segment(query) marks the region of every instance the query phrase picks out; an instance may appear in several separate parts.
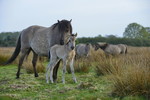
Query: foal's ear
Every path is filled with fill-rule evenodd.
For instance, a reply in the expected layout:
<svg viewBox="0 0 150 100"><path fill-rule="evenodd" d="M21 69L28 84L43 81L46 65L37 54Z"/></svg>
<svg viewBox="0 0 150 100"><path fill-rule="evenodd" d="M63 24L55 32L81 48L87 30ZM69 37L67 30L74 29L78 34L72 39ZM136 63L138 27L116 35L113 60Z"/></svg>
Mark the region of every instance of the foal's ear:
<svg viewBox="0 0 150 100"><path fill-rule="evenodd" d="M72 19L69 21L71 24Z"/></svg>

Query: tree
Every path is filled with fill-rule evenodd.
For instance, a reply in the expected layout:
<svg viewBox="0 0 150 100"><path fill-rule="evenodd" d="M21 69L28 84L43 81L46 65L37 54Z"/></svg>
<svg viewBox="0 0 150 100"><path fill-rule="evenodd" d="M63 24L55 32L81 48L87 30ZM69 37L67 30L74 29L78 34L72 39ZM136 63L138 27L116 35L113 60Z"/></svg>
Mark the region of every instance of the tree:
<svg viewBox="0 0 150 100"><path fill-rule="evenodd" d="M125 30L124 34L123 32L123 37L128 38L149 38L150 35L142 25L136 23L132 23L130 24L129 24Z"/></svg>

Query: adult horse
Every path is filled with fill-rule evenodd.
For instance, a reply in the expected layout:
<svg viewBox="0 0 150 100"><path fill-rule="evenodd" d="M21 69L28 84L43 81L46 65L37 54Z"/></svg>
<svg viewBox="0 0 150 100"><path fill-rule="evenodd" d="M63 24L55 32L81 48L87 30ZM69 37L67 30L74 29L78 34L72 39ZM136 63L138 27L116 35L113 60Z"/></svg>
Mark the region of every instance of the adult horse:
<svg viewBox="0 0 150 100"><path fill-rule="evenodd" d="M16 78L19 78L20 74L21 65L22 65L24 59L30 52L31 50L33 53L33 58L32 62L34 70L34 73L35 77L38 77L38 74L36 70L36 64L38 56L48 56L49 54L49 48L54 45L57 44L61 44L62 46L65 42L68 35L72 34L72 32L71 19L70 21L66 20L63 20L59 21L58 19L58 22L54 24L50 27L35 26L31 26L25 29L20 33L17 43L17 45L13 54L11 57L5 64L9 64L14 61L21 51L21 55L20 57L18 66L18 70L16 74ZM54 70L53 76L55 81L57 78L57 71L60 62L59 61Z"/></svg>
<svg viewBox="0 0 150 100"><path fill-rule="evenodd" d="M100 47L106 54L117 55L122 54L126 54L127 52L127 46L124 44L119 44L115 45L106 43L98 43L96 44L95 45L95 50L98 50Z"/></svg>
<svg viewBox="0 0 150 100"><path fill-rule="evenodd" d="M76 57L88 57L90 55L90 51L92 47L92 45L88 43L86 44L81 44L83 43L76 45Z"/></svg>

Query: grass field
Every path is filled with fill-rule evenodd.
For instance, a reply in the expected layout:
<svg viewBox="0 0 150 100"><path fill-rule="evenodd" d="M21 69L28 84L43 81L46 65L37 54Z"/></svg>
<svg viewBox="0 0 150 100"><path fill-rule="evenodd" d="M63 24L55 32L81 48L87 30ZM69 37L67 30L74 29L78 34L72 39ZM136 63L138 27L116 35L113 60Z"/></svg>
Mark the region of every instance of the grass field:
<svg viewBox="0 0 150 100"><path fill-rule="evenodd" d="M73 83L72 75L67 73L66 76L66 84L62 84L61 80L61 76L62 72L60 67L58 74L58 82L54 84L46 84L44 71L41 71L38 78L35 78L33 73L28 74L26 68L22 68L21 71L20 79L15 79L15 75L17 71L17 62L11 65L5 66L0 66L0 100L149 100L150 90L150 61L149 56L150 58L150 53L149 48L143 47L130 47L128 55L122 55L114 57L106 57L102 51L92 52L92 57L76 61L75 66L75 70L78 83ZM4 57L4 53L7 49L9 53L5 54L11 54L14 48L4 48L0 50L0 54ZM46 69L45 68L47 64L46 59L42 65L42 68ZM33 55L29 56L29 62L31 57ZM23 66L28 66L28 63Z"/></svg>

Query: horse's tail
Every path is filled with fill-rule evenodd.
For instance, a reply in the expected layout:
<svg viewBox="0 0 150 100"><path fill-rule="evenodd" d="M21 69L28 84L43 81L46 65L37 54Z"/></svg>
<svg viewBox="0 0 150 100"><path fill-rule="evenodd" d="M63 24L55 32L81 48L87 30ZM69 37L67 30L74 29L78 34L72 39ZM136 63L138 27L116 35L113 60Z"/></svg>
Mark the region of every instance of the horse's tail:
<svg viewBox="0 0 150 100"><path fill-rule="evenodd" d="M19 55L21 46L21 35L20 35L17 41L17 44L15 50L12 55L10 59L6 62L2 65L5 65L10 64L11 63L15 60L18 55Z"/></svg>

